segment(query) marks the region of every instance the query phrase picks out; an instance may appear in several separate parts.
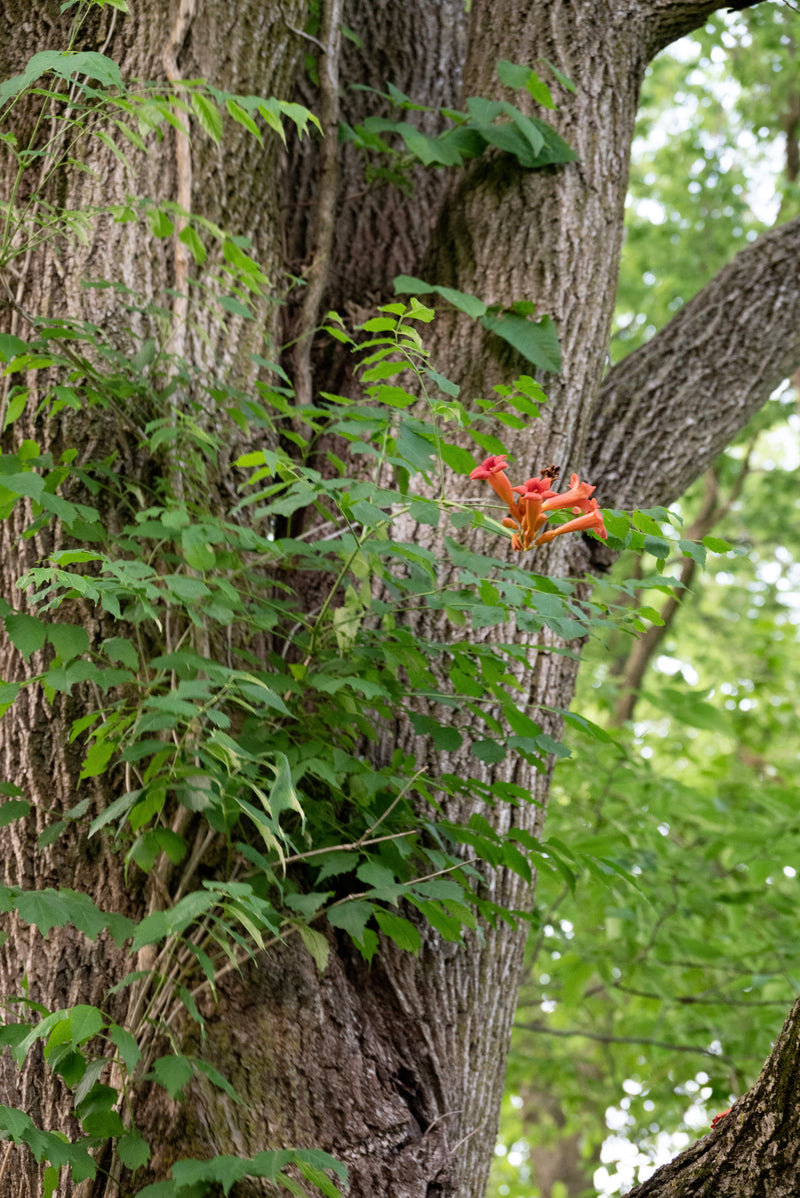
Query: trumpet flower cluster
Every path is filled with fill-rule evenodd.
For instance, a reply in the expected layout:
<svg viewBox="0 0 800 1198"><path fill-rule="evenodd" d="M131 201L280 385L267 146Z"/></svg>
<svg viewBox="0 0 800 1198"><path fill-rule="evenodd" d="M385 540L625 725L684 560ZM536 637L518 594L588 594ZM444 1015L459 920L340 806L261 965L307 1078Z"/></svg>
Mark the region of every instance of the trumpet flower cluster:
<svg viewBox="0 0 800 1198"><path fill-rule="evenodd" d="M542 476L529 479L522 485L513 487L506 476L507 462L504 454L489 456L471 472L470 479L486 479L497 495L508 507L509 515L502 520L503 526L513 530L511 544L515 551L529 550L531 546L545 544L562 534L581 531L593 531L603 539L607 538L602 513L592 495L596 487L582 481L576 473L571 474L569 489L559 494L550 488L558 476L558 467L549 467L542 471ZM552 512L569 508L577 518L545 531L540 531L547 522Z"/></svg>

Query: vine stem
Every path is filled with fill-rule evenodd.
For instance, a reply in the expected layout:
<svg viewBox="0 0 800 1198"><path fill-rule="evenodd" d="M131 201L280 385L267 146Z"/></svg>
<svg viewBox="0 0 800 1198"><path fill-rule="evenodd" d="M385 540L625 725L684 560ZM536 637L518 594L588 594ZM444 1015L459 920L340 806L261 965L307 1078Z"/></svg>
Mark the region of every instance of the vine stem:
<svg viewBox="0 0 800 1198"><path fill-rule="evenodd" d="M300 407L311 405L312 397L311 351L327 277L327 269L334 238L338 182L339 58L341 40L342 0L323 0L321 7L320 45L322 51L319 64L320 92L320 120L323 136L315 229L315 248L308 272L298 324L299 329L294 356L294 380L296 404Z"/></svg>
<svg viewBox="0 0 800 1198"><path fill-rule="evenodd" d="M180 239L179 235L185 224L185 217L178 215L175 226L174 246L175 292L172 305L173 319L172 341L175 354L180 358L184 356L188 308L189 248ZM162 61L167 78L179 92L182 78L177 60L177 56L185 40L191 22L195 15L196 0L181 0L175 23L162 56ZM177 189L176 198L178 206L187 213L191 211L193 177L190 139L187 131L175 128L176 146Z"/></svg>
<svg viewBox="0 0 800 1198"><path fill-rule="evenodd" d="M1 1182L6 1170L14 1142L13 1140L9 1140L4 1152L2 1162L0 1165L0 1180Z"/></svg>

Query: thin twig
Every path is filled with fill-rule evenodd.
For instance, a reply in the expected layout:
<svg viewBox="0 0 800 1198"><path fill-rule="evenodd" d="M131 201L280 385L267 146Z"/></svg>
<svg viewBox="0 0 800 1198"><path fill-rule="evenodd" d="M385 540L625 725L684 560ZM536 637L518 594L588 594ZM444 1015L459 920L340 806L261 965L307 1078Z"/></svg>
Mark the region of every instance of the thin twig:
<svg viewBox="0 0 800 1198"><path fill-rule="evenodd" d="M416 781L425 771L424 768L416 771L397 795L387 810L381 814L381 815L356 843L361 846L368 842L368 839L377 828L381 824L385 822L390 814L405 795L409 791Z"/></svg>
<svg viewBox="0 0 800 1198"><path fill-rule="evenodd" d="M326 48L319 39L305 31L299 29L291 24L284 18L284 22L287 28L298 36L311 42L320 48L324 53Z"/></svg>
<svg viewBox="0 0 800 1198"><path fill-rule="evenodd" d="M514 1027L534 1032L560 1037L580 1037L606 1044L620 1044L643 1045L660 1048L675 1052L699 1054L719 1060L730 1062L731 1058L724 1054L698 1046L676 1044L647 1037L617 1036L576 1029L554 1029L543 1023L535 1022L517 1022Z"/></svg>
<svg viewBox="0 0 800 1198"><path fill-rule="evenodd" d="M456 1143L450 1151L450 1155L453 1156L459 1148L473 1136L477 1134L485 1126L486 1120L484 1120L458 1141Z"/></svg>
<svg viewBox="0 0 800 1198"><path fill-rule="evenodd" d="M343 852L360 850L362 848L416 834L420 831L414 827L403 831L369 839L361 839L355 842L348 842L313 850L285 858L282 863L283 867L315 857L337 851Z"/></svg>

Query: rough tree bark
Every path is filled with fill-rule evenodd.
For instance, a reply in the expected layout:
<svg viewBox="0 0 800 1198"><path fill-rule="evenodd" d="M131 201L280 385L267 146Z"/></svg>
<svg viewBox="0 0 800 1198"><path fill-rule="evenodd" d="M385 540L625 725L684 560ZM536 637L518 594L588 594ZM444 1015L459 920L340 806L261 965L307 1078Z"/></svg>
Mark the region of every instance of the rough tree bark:
<svg viewBox="0 0 800 1198"><path fill-rule="evenodd" d="M551 460L592 480L601 504L650 506L676 498L800 360L800 256L797 221L756 241L650 343L601 382L621 248L629 153L641 79L653 54L702 22L718 6L710 0L476 0L467 20L462 0L353 3L343 18L363 38L363 51L347 45L340 77L383 86L388 78L423 104L454 103L463 95L501 95L494 69L498 58L529 63L546 56L574 81L577 95L561 91L553 123L580 156L575 164L530 173L498 154L478 161L456 178L427 172L412 197L363 191L352 157L343 155L327 297L341 307L359 310L390 291L391 276L405 270L502 304L527 297L556 320L564 370L543 380L550 399L541 421L507 443L532 474ZM289 945L270 952L241 979L226 978L220 1007L209 1015L206 1057L222 1067L249 1105L246 1117L217 1094L197 1088L191 1103L177 1109L155 1097L140 1114L155 1146L153 1176L162 1178L175 1157L313 1143L350 1165L352 1198L481 1198L491 1157L522 950L522 935L504 927L459 951L428 933L418 959L384 944L370 970L337 942L322 980L309 956ZM164 77L164 50L180 74L246 93L289 95L307 49L302 0L267 5L258 0L197 0L176 45L177 6L162 0L140 0L124 20L106 8L84 37L84 49L107 44L128 77ZM260 152L232 135L219 152L199 136L192 149L193 204L200 213L252 238L269 274L278 275L283 246L295 271L313 255L316 149L290 154L279 183L273 145ZM63 261L51 250L34 260L18 287L21 307L108 319L101 293L81 291L81 277L115 277L155 295L173 280L171 252L143 257L129 225L101 230L89 246ZM63 748L67 704L53 712L29 690L0 725L1 766L43 810L72 806L79 763ZM92 996L123 967L112 947L90 955L80 937L54 933L45 944L13 926L0 963L1 993L17 992L23 973L34 997L52 1007ZM106 905L143 911L150 895L127 890L116 859L93 860L83 840L60 840L46 856L46 876L35 874L32 832L2 830L5 882L83 887ZM432 346L439 367L475 395L509 376L517 364L475 324L441 315ZM575 664L533 643L524 683L531 708L567 706ZM63 1121L63 1095L32 1066L21 1080L7 1064L0 1068L0 1101L24 1106L47 1127ZM40 13L21 15L14 0L0 6L0 73L8 77L42 46ZM526 787L535 801L525 810L497 808L487 815L505 826L515 819L540 832L549 780L510 760L501 776ZM98 149L94 175L63 179L68 205L90 204L95 190L131 190L115 161ZM175 198L180 184L169 136L151 160L138 162L137 192ZM248 339L271 330L271 307L248 330L235 324L215 346L246 384ZM21 1152L9 1160L3 1184L21 1198L39 1198L38 1172ZM593 547L556 544L545 566L551 572L577 573L592 563ZM13 582L24 567L16 528L0 550L2 593L18 604ZM493 879L496 897L511 907L529 908L533 897L516 876ZM129 472L135 472L134 444L123 430L101 426L92 436L121 447ZM53 46L64 41L56 0L43 4ZM18 677L22 664L6 646L0 652L1 676ZM452 756L438 768L475 771L475 760ZM786 1086L765 1090L764 1110L775 1112ZM97 804L115 797L110 777L96 781ZM365 98L341 90L345 119ZM56 446L66 431L55 427L36 432ZM692 1194L723 1193L714 1177ZM763 1118L752 1145L778 1125ZM50 547L28 541L29 562ZM331 389L318 362L314 388ZM711 1145L730 1141L724 1123ZM186 350L203 361L200 338Z"/></svg>

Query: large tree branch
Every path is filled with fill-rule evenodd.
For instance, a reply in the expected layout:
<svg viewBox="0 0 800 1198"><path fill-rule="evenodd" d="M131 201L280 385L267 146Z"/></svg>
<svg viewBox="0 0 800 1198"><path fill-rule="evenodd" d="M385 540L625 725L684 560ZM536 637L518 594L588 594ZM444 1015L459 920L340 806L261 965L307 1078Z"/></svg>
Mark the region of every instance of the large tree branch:
<svg viewBox="0 0 800 1198"><path fill-rule="evenodd" d="M800 1192L800 1150L796 1129L796 1114L800 1100L800 1070L797 1063L800 1046L800 999L795 1005L756 1084L718 1123L714 1130L629 1193L629 1198L733 1198L761 1194L776 1198L792 1198Z"/></svg>
<svg viewBox="0 0 800 1198"><path fill-rule="evenodd" d="M603 484L603 492L617 507L648 506L670 502L684 492L800 362L800 218L796 218L750 244L699 293L652 340L612 369L602 386L587 445L584 464L586 475Z"/></svg>
<svg viewBox="0 0 800 1198"><path fill-rule="evenodd" d="M703 24L714 12L722 7L739 10L755 6L761 0L742 0L721 5L715 0L651 0L652 19L648 31L648 50L651 58L677 39L686 35ZM637 10L642 6L636 5Z"/></svg>

